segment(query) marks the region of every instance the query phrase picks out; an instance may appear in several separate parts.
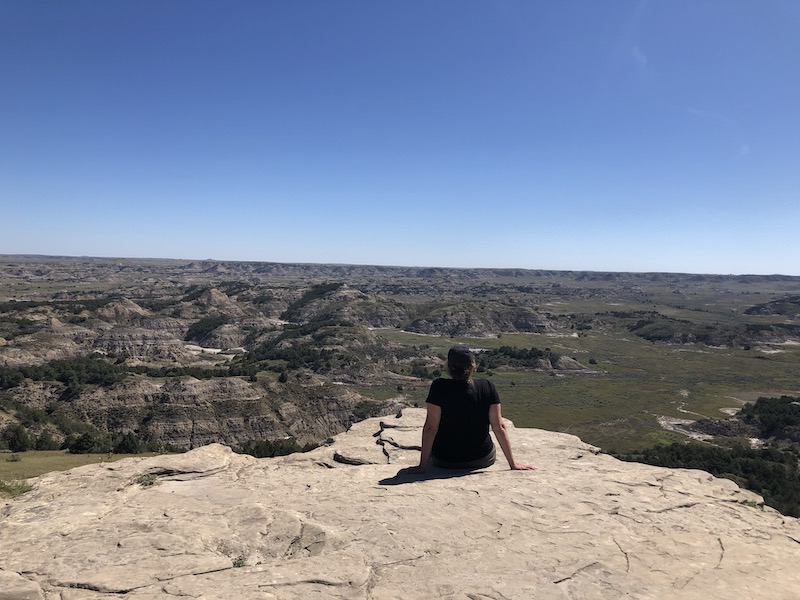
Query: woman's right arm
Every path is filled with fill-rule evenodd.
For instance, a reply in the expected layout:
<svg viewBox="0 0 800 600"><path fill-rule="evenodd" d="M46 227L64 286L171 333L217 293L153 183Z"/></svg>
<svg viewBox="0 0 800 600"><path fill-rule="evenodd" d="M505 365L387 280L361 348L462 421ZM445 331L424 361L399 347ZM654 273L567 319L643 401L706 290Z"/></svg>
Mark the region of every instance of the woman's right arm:
<svg viewBox="0 0 800 600"><path fill-rule="evenodd" d="M402 474L421 473L426 471L431 455L434 441L438 432L442 410L440 406L429 403L428 402L426 420L422 430L422 435L421 452L419 465L412 467L408 467L400 470L398 474Z"/></svg>

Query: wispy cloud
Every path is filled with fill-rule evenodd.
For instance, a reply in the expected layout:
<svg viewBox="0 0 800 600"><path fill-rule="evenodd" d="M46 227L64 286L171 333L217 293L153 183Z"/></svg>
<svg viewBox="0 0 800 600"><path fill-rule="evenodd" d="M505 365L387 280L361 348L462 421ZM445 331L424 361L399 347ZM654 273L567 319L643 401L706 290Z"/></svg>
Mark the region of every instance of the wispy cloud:
<svg viewBox="0 0 800 600"><path fill-rule="evenodd" d="M648 58L637 44L631 47L631 55L636 63L643 68L648 65Z"/></svg>
<svg viewBox="0 0 800 600"><path fill-rule="evenodd" d="M725 132L734 141L732 142L736 147L736 153L739 158L744 158L750 155L751 149L745 133L734 119L722 113L714 111L698 109L694 107L686 107L686 112L695 117L715 124L717 128Z"/></svg>
<svg viewBox="0 0 800 600"><path fill-rule="evenodd" d="M735 121L731 118L721 113L714 111L698 109L690 106L691 107L686 107L686 111L693 116L710 119L715 121L722 125L730 127L736 127Z"/></svg>

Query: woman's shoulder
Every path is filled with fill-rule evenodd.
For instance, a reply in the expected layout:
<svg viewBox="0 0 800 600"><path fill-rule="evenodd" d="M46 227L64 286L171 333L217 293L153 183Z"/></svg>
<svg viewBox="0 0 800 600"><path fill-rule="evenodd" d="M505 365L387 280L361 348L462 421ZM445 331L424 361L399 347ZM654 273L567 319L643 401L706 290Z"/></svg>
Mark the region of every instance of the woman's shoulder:
<svg viewBox="0 0 800 600"><path fill-rule="evenodd" d="M437 378L431 382L430 391L431 394L443 391L448 388L449 383L453 380L444 378Z"/></svg>
<svg viewBox="0 0 800 600"><path fill-rule="evenodd" d="M494 389L494 383L489 379L473 379L472 381L477 387L485 389Z"/></svg>
<svg viewBox="0 0 800 600"><path fill-rule="evenodd" d="M451 379L437 378L431 384L426 401L427 403L441 406L453 395L452 380Z"/></svg>
<svg viewBox="0 0 800 600"><path fill-rule="evenodd" d="M480 397L487 399L491 403L499 403L499 397L493 382L489 379L474 379L473 381Z"/></svg>
<svg viewBox="0 0 800 600"><path fill-rule="evenodd" d="M431 391L437 391L446 392L452 390L457 389L461 386L463 386L463 382L459 382L453 379L449 378L438 378L433 380L431 384Z"/></svg>

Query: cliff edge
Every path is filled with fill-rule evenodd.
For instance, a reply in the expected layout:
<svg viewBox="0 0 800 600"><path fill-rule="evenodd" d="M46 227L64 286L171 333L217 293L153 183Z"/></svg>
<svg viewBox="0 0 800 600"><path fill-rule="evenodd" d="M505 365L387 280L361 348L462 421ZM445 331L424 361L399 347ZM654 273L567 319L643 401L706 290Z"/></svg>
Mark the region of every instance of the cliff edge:
<svg viewBox="0 0 800 600"><path fill-rule="evenodd" d="M202 599L206 600L331 598L373 600L430 598L519 600L682 599L794 599L800 596L800 522L763 506L760 497L701 471L668 469L617 461L570 435L509 427L517 458L539 466L538 472L510 472L502 459L490 469L473 472L435 470L425 475L394 478L399 468L416 462L424 409L407 409L398 417L373 418L359 423L314 452L272 459L256 459L213 444L184 454L129 459L45 475L32 481L35 489L3 505L0 517L0 600Z"/></svg>

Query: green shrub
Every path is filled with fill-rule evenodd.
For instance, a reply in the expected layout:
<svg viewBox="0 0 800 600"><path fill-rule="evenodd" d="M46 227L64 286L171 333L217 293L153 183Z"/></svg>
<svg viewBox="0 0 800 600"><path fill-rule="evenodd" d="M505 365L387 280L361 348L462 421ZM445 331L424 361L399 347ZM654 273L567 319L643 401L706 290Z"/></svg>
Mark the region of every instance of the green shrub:
<svg viewBox="0 0 800 600"><path fill-rule="evenodd" d="M314 444L307 444L300 446L294 438L286 438L275 440L253 440L245 443L236 451L243 454L248 454L258 458L281 456L299 452L306 452L318 447Z"/></svg>
<svg viewBox="0 0 800 600"><path fill-rule="evenodd" d="M24 376L19 370L19 369L0 366L0 389L9 389L20 385L24 380Z"/></svg>
<svg viewBox="0 0 800 600"><path fill-rule="evenodd" d="M142 450L142 443L133 432L127 432L116 441L112 451L116 454L139 454Z"/></svg>
<svg viewBox="0 0 800 600"><path fill-rule="evenodd" d="M344 284L339 282L325 283L312 286L309 290L305 292L301 298L289 305L280 318L287 321L296 321L299 317L299 311L308 304L317 299L323 296L339 289Z"/></svg>
<svg viewBox="0 0 800 600"><path fill-rule="evenodd" d="M246 557L243 555L238 555L232 562L232 566L235 568L240 568L246 566Z"/></svg>
<svg viewBox="0 0 800 600"><path fill-rule="evenodd" d="M35 449L44 451L47 450L57 450L60 448L60 444L53 438L51 433L47 430L43 430L40 434L36 440L35 445Z"/></svg>
<svg viewBox="0 0 800 600"><path fill-rule="evenodd" d="M21 481L11 481L7 482L0 479L0 494L5 494L12 498L14 498L33 489L32 486L25 482Z"/></svg>
<svg viewBox="0 0 800 600"><path fill-rule="evenodd" d="M230 320L228 316L220 314L204 317L190 326L184 338L187 341L195 341L200 342L212 332L219 327L228 323Z"/></svg>
<svg viewBox="0 0 800 600"><path fill-rule="evenodd" d="M18 423L12 423L5 428L0 436L12 452L22 452L33 449L34 443L26 428L22 425Z"/></svg>
<svg viewBox="0 0 800 600"><path fill-rule="evenodd" d="M748 403L743 407L738 416L745 422L759 426L759 437L764 438L789 439L795 441L800 441L800 399L788 396L777 398L760 397L755 403Z"/></svg>
<svg viewBox="0 0 800 600"><path fill-rule="evenodd" d="M376 416L380 416L384 409L383 404L365 400L356 404L353 410L354 417L358 420L364 420Z"/></svg>
<svg viewBox="0 0 800 600"><path fill-rule="evenodd" d="M147 473L149 474L144 474L140 475L135 479L136 483L143 487L147 487L155 485L157 481L157 475L152 473Z"/></svg>
<svg viewBox="0 0 800 600"><path fill-rule="evenodd" d="M109 435L96 431L89 431L76 436L69 436L64 445L69 452L75 454L102 453L110 453L113 449L112 442Z"/></svg>
<svg viewBox="0 0 800 600"><path fill-rule="evenodd" d="M79 393L81 386L86 384L101 385L111 385L122 380L127 376L127 372L123 366L112 364L99 355L94 355L89 357L82 357L52 361L40 366L26 366L18 369L22 376L37 381L58 381L67 385L69 392L73 397Z"/></svg>

